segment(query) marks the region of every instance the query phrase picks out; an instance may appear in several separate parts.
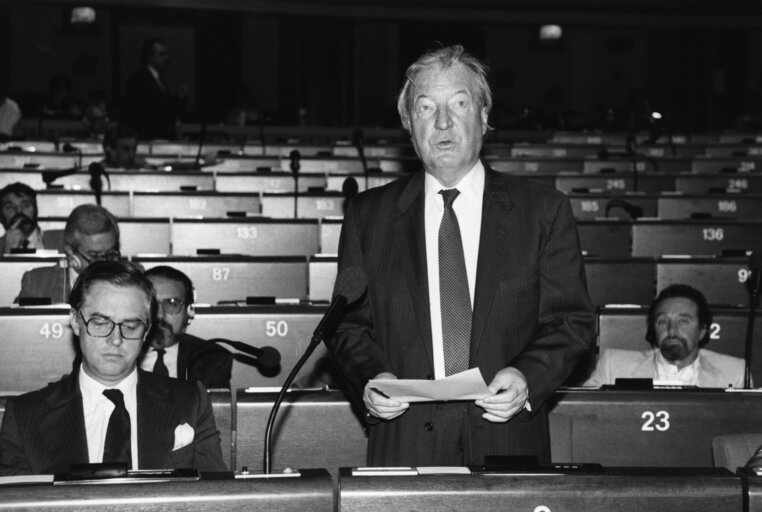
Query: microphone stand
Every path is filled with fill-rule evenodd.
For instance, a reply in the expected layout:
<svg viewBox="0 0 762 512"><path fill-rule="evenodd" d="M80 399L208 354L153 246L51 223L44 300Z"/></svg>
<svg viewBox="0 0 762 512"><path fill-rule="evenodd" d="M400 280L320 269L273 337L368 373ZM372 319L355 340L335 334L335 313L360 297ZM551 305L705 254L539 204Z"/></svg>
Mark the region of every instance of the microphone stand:
<svg viewBox="0 0 762 512"><path fill-rule="evenodd" d="M751 282L750 295L745 344L745 354L744 389L751 389L751 364L753 335L756 312L759 304L760 276L760 263L762 263L762 254L755 251L750 258Z"/></svg>
<svg viewBox="0 0 762 512"><path fill-rule="evenodd" d="M335 326L325 326L321 329L319 325L312 337L310 343L285 380L277 396L272 408L266 425L265 436L263 469L265 474L270 474L272 465L271 456L271 441L273 428L278 411L288 389L291 385L299 371L320 343L324 341L326 336L332 331ZM336 296L324 318L330 317L331 309L338 308L344 308L348 302L346 298L342 296Z"/></svg>

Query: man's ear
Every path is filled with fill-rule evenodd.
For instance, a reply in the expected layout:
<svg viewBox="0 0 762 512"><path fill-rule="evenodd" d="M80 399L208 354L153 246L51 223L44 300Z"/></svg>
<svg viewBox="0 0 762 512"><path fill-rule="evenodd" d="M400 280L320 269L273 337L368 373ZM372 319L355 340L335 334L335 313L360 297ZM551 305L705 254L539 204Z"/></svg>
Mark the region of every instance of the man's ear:
<svg viewBox="0 0 762 512"><path fill-rule="evenodd" d="M69 316L70 325L73 332L76 336L80 336L80 326L78 322L78 312L74 309L70 309Z"/></svg>
<svg viewBox="0 0 762 512"><path fill-rule="evenodd" d="M195 304L191 304L187 306L187 313L188 317L187 321L187 325L190 325L191 321L194 319L195 315Z"/></svg>
<svg viewBox="0 0 762 512"><path fill-rule="evenodd" d="M481 109L480 116L481 114L482 127L483 135L486 134L488 127L488 112L486 107L482 107Z"/></svg>

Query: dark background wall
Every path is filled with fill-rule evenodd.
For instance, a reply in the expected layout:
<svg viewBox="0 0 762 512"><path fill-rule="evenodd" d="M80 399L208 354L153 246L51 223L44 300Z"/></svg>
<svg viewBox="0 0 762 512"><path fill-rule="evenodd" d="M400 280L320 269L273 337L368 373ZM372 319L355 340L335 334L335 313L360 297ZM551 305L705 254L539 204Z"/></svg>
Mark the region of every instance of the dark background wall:
<svg viewBox="0 0 762 512"><path fill-rule="evenodd" d="M577 2L578 9L548 1L533 4L533 12L520 2L481 1L466 9L461 3L421 0L398 5L361 0L340 3L316 2L179 1L165 1L160 8L147 2L91 2L97 12L97 23L83 31L68 25L67 16L73 3L22 1L0 3L0 75L28 116L34 116L52 75L62 73L71 77L75 95L83 101L98 93L116 106L125 78L137 66L140 41L145 37L159 35L168 41L173 59L168 79L171 87L187 86L192 96L186 120L208 119L221 122L243 85L250 92L256 107L266 114L264 123L339 126L398 126L394 106L405 67L424 51L437 45L459 43L488 63L497 100L493 124L504 127L527 127L527 111L542 106L550 89L559 91L574 128L601 128L614 119L618 127L627 127L628 113L638 106L667 112L675 129L704 130L738 127L741 114L754 107L754 94L762 85L762 17L754 3L740 2L723 5L677 2L665 13L666 2ZM548 47L536 40L541 22L560 22L565 33L561 43Z"/></svg>

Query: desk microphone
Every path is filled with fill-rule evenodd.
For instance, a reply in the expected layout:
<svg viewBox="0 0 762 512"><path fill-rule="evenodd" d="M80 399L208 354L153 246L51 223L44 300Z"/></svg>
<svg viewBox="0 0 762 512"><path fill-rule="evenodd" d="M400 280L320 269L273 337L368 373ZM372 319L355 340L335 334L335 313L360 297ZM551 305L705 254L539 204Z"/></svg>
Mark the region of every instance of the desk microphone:
<svg viewBox="0 0 762 512"><path fill-rule="evenodd" d="M350 267L341 271L337 278L332 302L313 333L310 343L287 377L278 394L271 410L267 423L265 433L264 460L264 474L271 474L271 443L272 431L276 416L285 394L301 368L320 343L324 341L332 335L350 305L363 296L367 288L367 281L364 271L358 267Z"/></svg>
<svg viewBox="0 0 762 512"><path fill-rule="evenodd" d="M290 162L289 166L294 176L295 189L294 190L294 219L298 218L298 209L299 187L298 183L299 173L301 166L300 159L301 161L301 156L300 152L296 148L289 153Z"/></svg>
<svg viewBox="0 0 762 512"><path fill-rule="evenodd" d="M747 282L749 286L748 290L750 294L745 345L745 356L744 389L751 389L751 370L752 348L755 314L759 304L760 276L762 265L762 252L758 251L753 251L750 256L748 263L750 274Z"/></svg>
<svg viewBox="0 0 762 512"><path fill-rule="evenodd" d="M221 344L226 344L245 354L250 355L257 359L259 366L267 368L276 368L280 365L281 359L281 354L276 348L269 346L265 346L260 348L249 345L243 342L229 340L220 338L216 338L207 341L208 345Z"/></svg>
<svg viewBox="0 0 762 512"><path fill-rule="evenodd" d="M102 199L103 184L101 178L105 177L110 187L110 180L104 166L99 162L92 162L88 167L88 172L90 175L90 186L95 195L96 203L101 207Z"/></svg>

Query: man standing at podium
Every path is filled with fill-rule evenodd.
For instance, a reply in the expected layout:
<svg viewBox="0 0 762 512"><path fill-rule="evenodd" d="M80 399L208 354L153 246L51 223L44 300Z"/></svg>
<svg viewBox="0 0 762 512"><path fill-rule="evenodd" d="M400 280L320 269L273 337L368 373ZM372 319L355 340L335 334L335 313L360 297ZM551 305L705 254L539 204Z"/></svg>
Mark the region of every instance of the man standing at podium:
<svg viewBox="0 0 762 512"><path fill-rule="evenodd" d="M354 268L366 273L368 292L345 317L329 347L355 398L366 408L370 422L368 464L376 466L482 464L486 455L537 455L541 463L550 461L547 412L544 402L570 373L578 357L589 349L594 335L594 311L588 295L576 227L568 200L557 190L491 170L479 157L492 102L484 65L457 46L433 50L411 65L397 103L403 126L409 131L424 171L365 192L349 203L342 229L339 253L339 271ZM474 402L440 402L413 405L382 396L367 385L372 378L439 379L471 368L479 368L492 395Z"/></svg>
<svg viewBox="0 0 762 512"><path fill-rule="evenodd" d="M156 306L153 287L137 266L122 261L100 261L88 266L79 276L70 295L70 320L73 332L78 337L82 355L81 364L73 373L43 389L8 399L0 433L0 474L45 474L70 471L70 464L82 463L121 462L134 469L195 468L211 471L225 471L219 439L206 389L202 385L159 376L137 369L137 357L150 329Z"/></svg>

